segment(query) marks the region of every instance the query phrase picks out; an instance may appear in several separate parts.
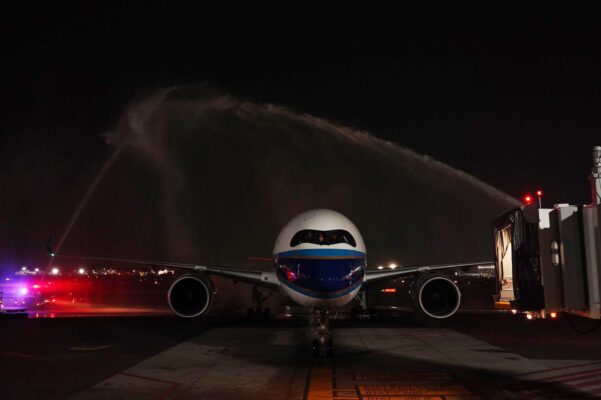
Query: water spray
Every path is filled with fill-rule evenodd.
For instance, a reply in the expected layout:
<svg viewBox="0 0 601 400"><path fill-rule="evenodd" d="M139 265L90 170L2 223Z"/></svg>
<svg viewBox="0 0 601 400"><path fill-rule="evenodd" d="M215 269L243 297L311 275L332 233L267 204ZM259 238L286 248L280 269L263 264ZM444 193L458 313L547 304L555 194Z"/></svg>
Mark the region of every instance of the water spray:
<svg viewBox="0 0 601 400"><path fill-rule="evenodd" d="M77 220L80 214L85 207L96 188L112 165L117 157L120 153L124 145L125 144L118 146L111 156L103 166L88 189L84 196L75 210L62 236L55 249L50 249L50 243L51 239L48 240L47 249L51 256L49 263L47 265L42 278L43 281L51 268L54 260L54 256L58 254L64 242L68 236L74 224Z"/></svg>

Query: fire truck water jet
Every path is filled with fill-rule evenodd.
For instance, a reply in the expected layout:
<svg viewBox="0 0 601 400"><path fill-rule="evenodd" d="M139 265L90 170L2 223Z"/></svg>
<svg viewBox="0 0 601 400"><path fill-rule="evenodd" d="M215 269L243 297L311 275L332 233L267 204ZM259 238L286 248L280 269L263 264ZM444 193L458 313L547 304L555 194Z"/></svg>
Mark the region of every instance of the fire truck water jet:
<svg viewBox="0 0 601 400"><path fill-rule="evenodd" d="M117 127L106 135L108 141L119 149L95 182L75 215L65 253L93 254L187 261L239 262L253 256L268 257L276 234L289 218L307 209L324 207L335 209L351 217L363 231L374 265L396 262L405 265L491 258L489 223L498 213L519 204L517 200L466 173L396 144L381 140L368 133L275 105L244 101L200 85L164 89L128 108Z"/></svg>

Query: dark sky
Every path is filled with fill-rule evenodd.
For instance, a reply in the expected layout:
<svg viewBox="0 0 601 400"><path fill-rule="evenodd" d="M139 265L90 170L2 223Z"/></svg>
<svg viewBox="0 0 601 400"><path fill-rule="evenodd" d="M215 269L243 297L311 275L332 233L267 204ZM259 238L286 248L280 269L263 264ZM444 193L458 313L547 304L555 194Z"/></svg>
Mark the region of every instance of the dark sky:
<svg viewBox="0 0 601 400"><path fill-rule="evenodd" d="M477 177L516 197L542 187L547 205L558 202L584 203L589 201L588 171L591 147L600 143L601 62L599 9L553 8L546 4L528 9L519 4L498 3L481 8L389 8L363 3L359 6L277 2L255 5L250 2L138 2L107 3L70 5L54 3L42 6L32 3L18 6L5 2L1 5L2 47L0 102L0 163L4 182L0 196L42 196L52 183L75 188L90 180L110 152L100 135L115 125L125 105L164 86L207 82L242 98L274 103L350 125L431 156ZM29 206L4 200L4 213L14 216L27 214ZM18 235L13 224L4 224L4 235ZM65 190L65 195L81 196L81 192ZM67 201L64 207L71 210L74 205ZM53 170L51 178L43 172Z"/></svg>

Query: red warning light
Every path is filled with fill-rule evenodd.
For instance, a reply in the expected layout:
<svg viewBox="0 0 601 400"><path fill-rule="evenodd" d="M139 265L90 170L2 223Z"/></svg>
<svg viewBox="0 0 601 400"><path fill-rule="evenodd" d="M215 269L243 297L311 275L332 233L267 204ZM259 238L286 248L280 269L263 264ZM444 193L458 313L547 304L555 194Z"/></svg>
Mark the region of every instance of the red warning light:
<svg viewBox="0 0 601 400"><path fill-rule="evenodd" d="M529 195L525 195L523 198L524 202L527 203L527 204L532 202L532 197Z"/></svg>
<svg viewBox="0 0 601 400"><path fill-rule="evenodd" d="M543 194L542 190L538 190L536 193L538 197L541 197Z"/></svg>
<svg viewBox="0 0 601 400"><path fill-rule="evenodd" d="M384 288L386 289L382 289L381 292L388 293L396 293L396 288Z"/></svg>

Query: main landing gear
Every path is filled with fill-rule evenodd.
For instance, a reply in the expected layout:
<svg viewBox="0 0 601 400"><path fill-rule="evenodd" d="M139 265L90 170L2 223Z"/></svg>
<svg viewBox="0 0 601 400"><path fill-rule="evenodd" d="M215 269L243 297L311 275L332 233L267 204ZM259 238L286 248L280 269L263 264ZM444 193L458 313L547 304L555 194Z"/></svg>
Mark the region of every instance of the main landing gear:
<svg viewBox="0 0 601 400"><path fill-rule="evenodd" d="M358 309L356 308L351 309L350 314L351 319L360 320L368 320L372 318L373 314L368 310L367 305L367 295L365 291L360 291L355 298L360 304Z"/></svg>
<svg viewBox="0 0 601 400"><path fill-rule="evenodd" d="M262 316L267 321L270 317L271 309L268 307L263 309L263 302L269 298L274 291L266 289L256 286L253 287L252 300L255 306L247 309L247 319L251 320L255 318L255 316Z"/></svg>
<svg viewBox="0 0 601 400"><path fill-rule="evenodd" d="M332 309L325 309L317 308L312 310L312 319L317 322L318 326L316 332L317 338L313 339L312 344L312 350L313 358L320 358L323 349L327 358L331 358L333 355L334 344L330 324L330 318L333 314L335 317L335 311Z"/></svg>

